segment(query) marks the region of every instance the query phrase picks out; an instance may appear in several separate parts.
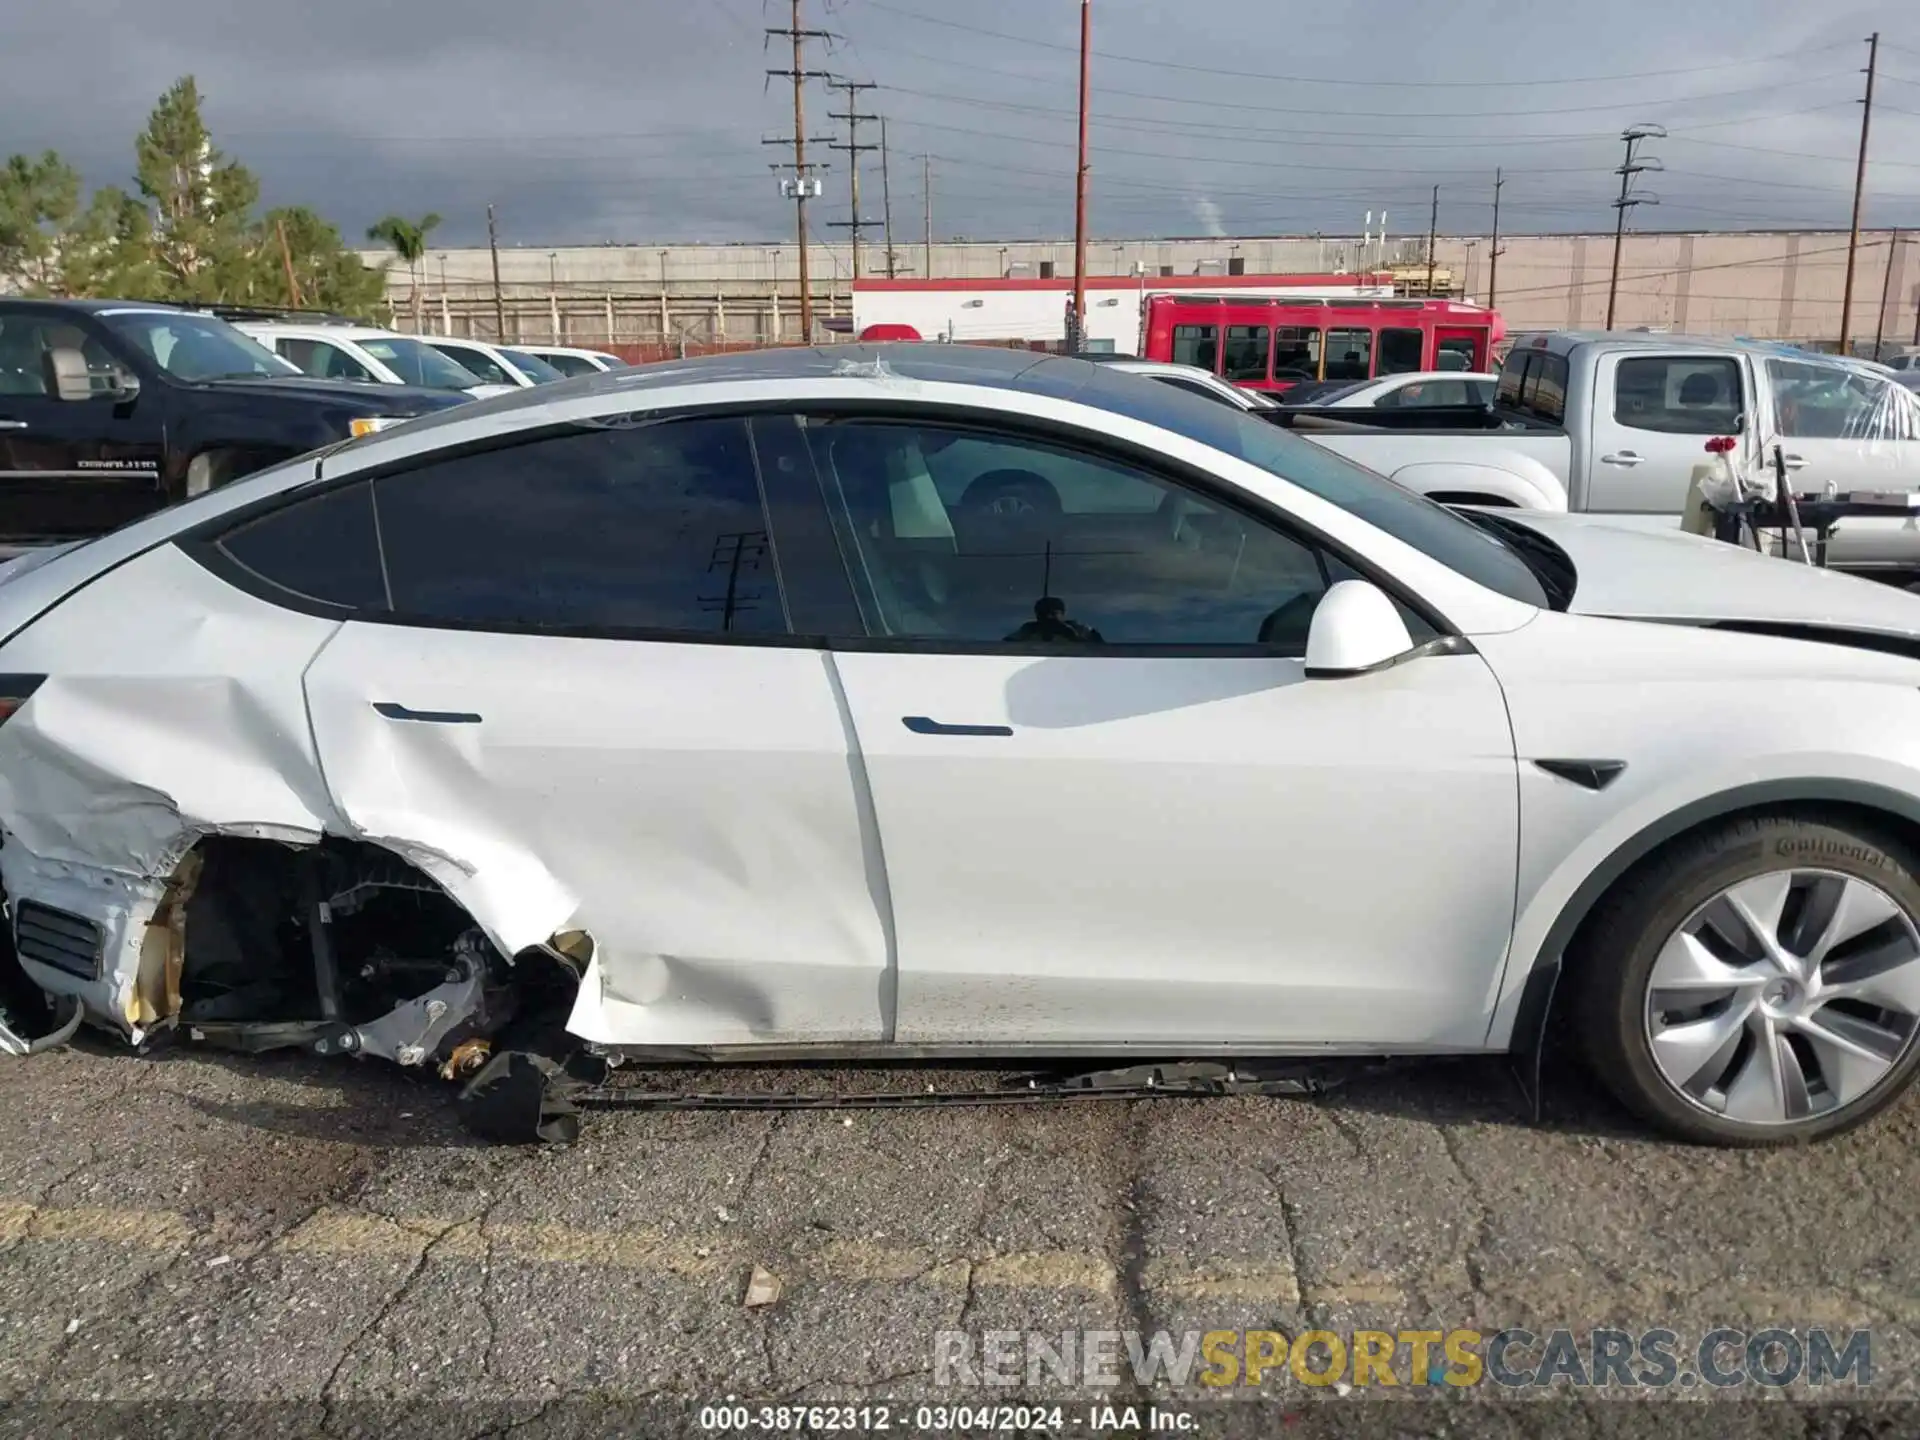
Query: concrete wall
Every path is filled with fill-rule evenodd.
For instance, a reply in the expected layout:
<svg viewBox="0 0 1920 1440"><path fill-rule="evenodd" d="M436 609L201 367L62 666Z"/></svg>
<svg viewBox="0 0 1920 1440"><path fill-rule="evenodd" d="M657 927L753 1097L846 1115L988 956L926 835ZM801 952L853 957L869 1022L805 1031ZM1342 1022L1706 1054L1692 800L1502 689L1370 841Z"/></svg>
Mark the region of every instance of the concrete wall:
<svg viewBox="0 0 1920 1440"><path fill-rule="evenodd" d="M790 245L503 248L499 266L508 336L585 343L760 342L798 339L796 252ZM1847 233L1803 231L1629 235L1623 249L1615 324L1822 342L1838 337ZM1416 281L1424 274L1424 238L1365 246L1357 236L1089 243L1089 274L1124 275L1141 263L1149 275L1221 272L1237 257L1248 273L1325 273L1379 264L1409 267ZM1504 236L1493 300L1513 331L1599 325L1605 321L1612 235ZM1889 274L1890 235L1879 231L1862 233L1850 326L1856 341L1873 339L1886 279L1888 339L1912 340L1920 297L1920 242L1900 245ZM489 254L485 249L431 251L420 271L423 328L489 336L497 334ZM938 242L931 248L932 271L939 278L1037 274L1043 260L1070 277L1074 247L1066 242ZM1487 236L1445 236L1435 249L1441 279L1457 295L1485 303L1494 284ZM823 317L850 316L851 255L845 242L809 248L816 312ZM388 288L396 322L410 329L412 279L395 265ZM924 275L926 249L896 239L896 274ZM863 274L885 274L883 247L863 245Z"/></svg>

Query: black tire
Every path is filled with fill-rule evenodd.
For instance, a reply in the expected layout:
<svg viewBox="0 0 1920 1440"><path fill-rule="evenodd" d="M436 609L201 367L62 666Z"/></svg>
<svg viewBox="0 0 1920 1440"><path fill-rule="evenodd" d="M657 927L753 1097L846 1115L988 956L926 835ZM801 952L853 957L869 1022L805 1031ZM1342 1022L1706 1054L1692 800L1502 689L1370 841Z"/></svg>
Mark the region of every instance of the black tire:
<svg viewBox="0 0 1920 1440"><path fill-rule="evenodd" d="M1632 1113L1679 1139L1728 1147L1766 1147L1814 1140L1858 1126L1898 1099L1920 1067L1920 1037L1915 1037L1878 1085L1842 1107L1800 1120L1764 1125L1720 1117L1680 1094L1659 1072L1645 1027L1646 986L1664 942L1703 905L1728 885L1778 869L1815 867L1865 880L1880 888L1915 921L1920 921L1920 854L1890 830L1848 818L1781 813L1742 817L1681 837L1633 869L1602 899L1583 929L1569 960L1567 1017L1594 1076Z"/></svg>

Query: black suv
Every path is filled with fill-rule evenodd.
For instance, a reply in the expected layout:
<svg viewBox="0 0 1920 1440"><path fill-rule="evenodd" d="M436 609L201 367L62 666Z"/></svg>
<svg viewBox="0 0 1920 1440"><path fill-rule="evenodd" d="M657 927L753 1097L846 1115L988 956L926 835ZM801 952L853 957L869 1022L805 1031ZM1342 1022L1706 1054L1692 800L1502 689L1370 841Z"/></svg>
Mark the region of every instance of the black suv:
<svg viewBox="0 0 1920 1440"><path fill-rule="evenodd" d="M225 321L203 313L147 302L8 299L0 299L0 546L9 547L90 538L216 485L379 425L468 401L456 392L309 379Z"/></svg>

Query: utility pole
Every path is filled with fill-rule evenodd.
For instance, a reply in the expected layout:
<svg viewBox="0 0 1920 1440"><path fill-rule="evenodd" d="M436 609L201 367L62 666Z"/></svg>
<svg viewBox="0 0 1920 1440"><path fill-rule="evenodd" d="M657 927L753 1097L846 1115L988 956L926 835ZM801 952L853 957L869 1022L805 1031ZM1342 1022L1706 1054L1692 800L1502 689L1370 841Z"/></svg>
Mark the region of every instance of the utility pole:
<svg viewBox="0 0 1920 1440"><path fill-rule="evenodd" d="M1497 167L1494 190L1492 232L1489 257L1489 269L1488 292L1486 304L1489 309L1495 308L1497 297L1497 262L1503 251L1500 245L1499 216L1501 193L1504 184L1503 170Z"/></svg>
<svg viewBox="0 0 1920 1440"><path fill-rule="evenodd" d="M890 183L888 162L889 154L885 116L880 119L881 133L881 143L880 147L882 167L884 233L887 279L896 279L896 260L891 223Z"/></svg>
<svg viewBox="0 0 1920 1440"><path fill-rule="evenodd" d="M279 247L282 256L289 296L289 304L298 310L302 304L301 294L291 259L290 248L285 229L284 219L278 219L276 223Z"/></svg>
<svg viewBox="0 0 1920 1440"><path fill-rule="evenodd" d="M1425 293L1428 298L1433 296L1436 270L1437 222L1438 197L1440 187L1436 184L1432 189L1432 198Z"/></svg>
<svg viewBox="0 0 1920 1440"><path fill-rule="evenodd" d="M850 177L850 221L836 222L833 227L849 229L851 245L851 275L854 280L861 278L861 233L864 227L860 207L860 153L875 151L877 146L858 143L858 127L860 123L879 120L877 115L858 113L856 92L878 88L873 82L829 81L829 88L844 90L848 96L848 111L844 113L829 112L829 118L845 120L848 125L848 140L846 144L830 144L828 148L848 153Z"/></svg>
<svg viewBox="0 0 1920 1440"><path fill-rule="evenodd" d="M1070 343L1074 352L1084 348L1086 309L1085 291L1087 203L1089 168L1090 11L1090 0L1081 0L1080 71L1078 126L1078 162L1076 178L1075 262Z"/></svg>
<svg viewBox="0 0 1920 1440"><path fill-rule="evenodd" d="M1876 30L1869 38L1869 64L1865 71L1866 81L1853 202L1851 226L1844 285L1839 340L1839 352L1844 355L1848 352L1850 337L1850 316L1864 189L1879 35Z"/></svg>
<svg viewBox="0 0 1920 1440"><path fill-rule="evenodd" d="M498 340L504 344L507 339L503 297L500 277L499 256L494 206L490 203L487 208L488 230L492 272L492 287Z"/></svg>
<svg viewBox="0 0 1920 1440"><path fill-rule="evenodd" d="M810 173L812 168L805 158L804 82L809 78L832 80L830 72L805 69L804 46L808 40L831 38L828 31L804 29L801 24L801 0L790 0L790 26L783 28L767 28L766 35L789 37L792 49L791 69L768 69L767 76L789 78L793 85L794 131L792 137L780 137L762 141L767 144L793 146L792 176L781 180L782 193L795 200L800 322L803 344L812 342L812 317L806 200L822 193L821 182ZM832 140L814 136L814 142L830 144ZM785 167L774 165L776 171Z"/></svg>
<svg viewBox="0 0 1920 1440"><path fill-rule="evenodd" d="M1613 249L1605 329L1611 330L1614 326L1624 226L1628 210L1640 204L1658 204L1657 196L1631 189L1632 176L1649 171L1660 171L1663 167L1659 159L1637 156L1639 142L1649 138L1667 138L1665 128L1651 124L1637 124L1621 132L1625 148L1625 163L1616 171L1621 177L1620 195L1613 203L1616 213L1616 231Z"/></svg>
<svg viewBox="0 0 1920 1440"><path fill-rule="evenodd" d="M925 278L932 278L933 260L932 253L933 235L930 154L923 154L924 247Z"/></svg>
<svg viewBox="0 0 1920 1440"><path fill-rule="evenodd" d="M1887 312L1895 263L1901 254L1901 247L1904 242L1901 230L1896 228L1891 231L1883 276L1883 286L1878 313L1875 346L1873 357L1877 362L1883 358Z"/></svg>

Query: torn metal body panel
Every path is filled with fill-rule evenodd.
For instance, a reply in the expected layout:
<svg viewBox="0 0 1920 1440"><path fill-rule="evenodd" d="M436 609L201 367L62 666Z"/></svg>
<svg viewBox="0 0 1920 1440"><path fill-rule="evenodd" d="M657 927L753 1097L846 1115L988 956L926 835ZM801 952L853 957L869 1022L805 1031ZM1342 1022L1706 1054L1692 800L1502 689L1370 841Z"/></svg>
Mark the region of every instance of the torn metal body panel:
<svg viewBox="0 0 1920 1440"><path fill-rule="evenodd" d="M7 669L47 674L29 705L0 730L0 881L12 903L36 902L95 929L93 955L70 945L59 964L50 950L22 948L21 967L49 992L78 996L94 1019L137 1039L168 1014L169 969L179 964L165 912L179 895L182 863L199 837L217 833L308 845L339 824L318 767L298 680L299 664L323 645L334 624L263 604L224 585L176 550L165 549L99 578L4 648Z"/></svg>

